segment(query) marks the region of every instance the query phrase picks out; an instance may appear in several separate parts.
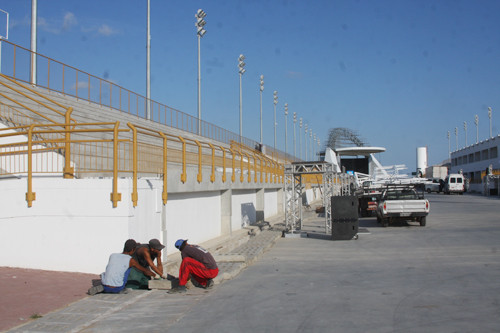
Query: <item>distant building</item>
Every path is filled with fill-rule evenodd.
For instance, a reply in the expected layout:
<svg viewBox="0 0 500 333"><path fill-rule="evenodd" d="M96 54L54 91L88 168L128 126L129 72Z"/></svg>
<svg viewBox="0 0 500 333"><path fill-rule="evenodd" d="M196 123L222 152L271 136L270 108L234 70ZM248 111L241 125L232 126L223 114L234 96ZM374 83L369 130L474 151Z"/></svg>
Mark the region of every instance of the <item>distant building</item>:
<svg viewBox="0 0 500 333"><path fill-rule="evenodd" d="M470 189L478 192L482 192L482 179L490 166L495 174L500 172L500 162L498 154L500 142L500 136L481 141L458 150L451 153L451 160L450 173L463 173L469 180L471 186Z"/></svg>

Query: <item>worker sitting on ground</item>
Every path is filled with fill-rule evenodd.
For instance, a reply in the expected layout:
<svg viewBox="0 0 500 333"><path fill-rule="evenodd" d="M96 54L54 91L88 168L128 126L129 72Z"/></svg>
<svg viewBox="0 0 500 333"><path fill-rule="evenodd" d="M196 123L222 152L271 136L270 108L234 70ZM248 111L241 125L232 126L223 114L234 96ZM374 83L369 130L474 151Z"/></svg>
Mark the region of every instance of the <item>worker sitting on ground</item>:
<svg viewBox="0 0 500 333"><path fill-rule="evenodd" d="M131 256L135 252L137 244L135 240L130 239L125 242L124 248L122 253L115 253L111 254L105 272L101 274L101 279L93 280L93 286L88 291L88 295L94 295L101 292L110 293L124 293L129 274L132 266L147 275L154 275L153 273L139 265Z"/></svg>
<svg viewBox="0 0 500 333"><path fill-rule="evenodd" d="M186 284L190 277L193 285L208 289L212 287L214 283L212 279L218 275L219 270L213 256L205 249L197 245L192 245L187 243L187 240L180 239L175 242L175 247L181 251L182 261L179 271L179 286L170 290L169 293L186 292Z"/></svg>
<svg viewBox="0 0 500 333"><path fill-rule="evenodd" d="M152 274L144 274L144 271L136 269L132 269L129 276L129 281L127 285L128 288L137 289L147 289L149 280L153 276L158 275L158 278L164 278L162 259L161 261L162 253L162 249L166 247L157 239L151 239L148 244L138 244L135 252L132 257L145 269ZM156 266L154 262L156 258Z"/></svg>

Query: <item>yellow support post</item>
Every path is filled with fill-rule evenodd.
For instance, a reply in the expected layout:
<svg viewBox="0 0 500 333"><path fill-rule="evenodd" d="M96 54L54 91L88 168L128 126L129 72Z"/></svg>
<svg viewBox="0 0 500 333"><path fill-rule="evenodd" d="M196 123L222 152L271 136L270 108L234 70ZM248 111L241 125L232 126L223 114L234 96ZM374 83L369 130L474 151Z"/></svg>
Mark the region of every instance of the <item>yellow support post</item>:
<svg viewBox="0 0 500 333"><path fill-rule="evenodd" d="M247 165L248 175L247 179L248 183L251 183L251 167L250 158L248 154L247 153L243 153L247 158ZM243 179L243 176L242 177Z"/></svg>
<svg viewBox="0 0 500 333"><path fill-rule="evenodd" d="M167 187L167 153L168 149L167 144L167 138L165 134L161 132L157 132L163 139L163 183L162 200L164 205L166 205L168 196Z"/></svg>
<svg viewBox="0 0 500 333"><path fill-rule="evenodd" d="M254 164L254 181L256 184L258 180L257 175L257 162L256 164L257 158L255 153L253 154Z"/></svg>
<svg viewBox="0 0 500 333"><path fill-rule="evenodd" d="M263 171L262 158L260 157L258 157L260 164L260 183L263 183Z"/></svg>
<svg viewBox="0 0 500 333"><path fill-rule="evenodd" d="M225 183L226 179L226 153L225 149L221 146L218 147L221 149L223 156L223 169L222 182Z"/></svg>
<svg viewBox="0 0 500 333"><path fill-rule="evenodd" d="M130 122L126 124L128 125L128 127L132 129L133 135L133 153L132 151L133 159L133 163L132 167L133 171L133 178L132 176L133 184L133 190L131 195L132 203L133 201L133 206L136 207L137 205L138 200L137 179L137 173L138 175L137 168L138 161L137 158L137 130L135 126L133 126Z"/></svg>
<svg viewBox="0 0 500 333"><path fill-rule="evenodd" d="M71 135L70 130L71 114L73 110L72 107L69 107L65 115L65 164L63 172L63 177L66 179L73 179L74 177L74 169L71 165Z"/></svg>
<svg viewBox="0 0 500 333"><path fill-rule="evenodd" d="M115 124L114 130L113 141L113 191L110 196L111 200L113 203L113 208L116 208L117 206L118 201L121 201L121 193L118 193L118 186L117 182L118 174L118 132L119 122L118 120Z"/></svg>
<svg viewBox="0 0 500 333"><path fill-rule="evenodd" d="M200 184L202 181L202 148L200 143L198 140L194 140L195 142L198 146L198 171L197 180Z"/></svg>
<svg viewBox="0 0 500 333"><path fill-rule="evenodd" d="M29 128L28 133L28 157L27 155L28 161L28 170L27 181L28 179L27 187L26 200L28 203L28 207L32 207L32 202L37 199L36 198L36 193L32 191L32 133L34 126L35 125L31 125Z"/></svg>
<svg viewBox="0 0 500 333"><path fill-rule="evenodd" d="M210 143L208 143L212 150L212 158L211 169L212 167L211 173L211 177L210 179L212 183L215 181L215 147Z"/></svg>
<svg viewBox="0 0 500 333"><path fill-rule="evenodd" d="M239 154L240 156L240 181L242 184L244 180L243 171L243 155L240 150Z"/></svg>
<svg viewBox="0 0 500 333"><path fill-rule="evenodd" d="M180 136L178 136L178 137L182 143L182 167L181 182L184 183L185 183L187 178L186 171L186 141Z"/></svg>
<svg viewBox="0 0 500 333"><path fill-rule="evenodd" d="M231 180L233 184L235 181L235 151L230 148L231 149L229 149L232 155L232 171Z"/></svg>

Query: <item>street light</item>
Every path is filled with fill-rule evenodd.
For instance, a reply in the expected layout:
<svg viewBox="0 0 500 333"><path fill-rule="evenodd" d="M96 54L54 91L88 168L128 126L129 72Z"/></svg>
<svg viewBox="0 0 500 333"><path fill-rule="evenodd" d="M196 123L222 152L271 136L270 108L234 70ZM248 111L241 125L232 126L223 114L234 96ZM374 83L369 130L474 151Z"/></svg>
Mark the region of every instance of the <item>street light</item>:
<svg viewBox="0 0 500 333"><path fill-rule="evenodd" d="M492 108L490 107L488 107L488 114L490 125L490 139L492 136Z"/></svg>
<svg viewBox="0 0 500 333"><path fill-rule="evenodd" d="M455 127L456 144L456 151L458 151L458 127Z"/></svg>
<svg viewBox="0 0 500 333"><path fill-rule="evenodd" d="M260 144L262 148L263 140L263 133L262 114L262 94L264 90L264 75L261 75L260 78Z"/></svg>
<svg viewBox="0 0 500 333"><path fill-rule="evenodd" d="M465 121L464 121L463 125L464 124L465 140L465 147L467 147L467 122Z"/></svg>
<svg viewBox="0 0 500 333"><path fill-rule="evenodd" d="M307 138L308 128L308 124L305 124L305 160L308 161L308 153Z"/></svg>
<svg viewBox="0 0 500 333"><path fill-rule="evenodd" d="M301 133L303 122L301 117L299 120L299 158L302 159L302 151L301 146L302 148L301 141Z"/></svg>
<svg viewBox="0 0 500 333"><path fill-rule="evenodd" d="M278 93L279 92L275 91L273 93L274 115L274 153L276 153L276 128L277 124L276 117L276 106L278 102Z"/></svg>
<svg viewBox="0 0 500 333"><path fill-rule="evenodd" d="M286 102L284 106L285 110L284 112L285 116L285 158L286 160L287 150L287 121L288 109L288 105Z"/></svg>
<svg viewBox="0 0 500 333"><path fill-rule="evenodd" d="M310 140L309 140L311 147L310 151L311 155L311 162L314 158L313 153L313 147L312 138L313 136L312 129L309 129L309 134Z"/></svg>
<svg viewBox="0 0 500 333"><path fill-rule="evenodd" d="M319 160L320 146L320 140L318 136L317 140L318 148L318 160Z"/></svg>
<svg viewBox="0 0 500 333"><path fill-rule="evenodd" d="M240 123L239 126L240 144L242 141L242 76L245 72L246 71L244 68L245 64L244 59L245 61L245 57L242 53L238 58L239 78L239 89L240 87L239 96L240 94L239 103L239 118Z"/></svg>
<svg viewBox="0 0 500 333"><path fill-rule="evenodd" d="M450 130L449 132L448 130L447 135L449 146L449 159L451 156L451 149L450 134Z"/></svg>
<svg viewBox="0 0 500 333"><path fill-rule="evenodd" d="M294 158L295 160L297 155L296 152L296 129L297 115L295 111L293 114L294 131L293 134L294 153Z"/></svg>
<svg viewBox="0 0 500 333"><path fill-rule="evenodd" d="M197 29L198 43L198 135L201 135L201 55L200 51L201 39L207 31L203 28L207 22L203 19L206 17L206 13L202 9L198 9L197 13L195 15L196 21L195 25Z"/></svg>
<svg viewBox="0 0 500 333"><path fill-rule="evenodd" d="M474 121L476 126L476 145L478 142L478 124L479 118L478 120L478 116L476 113Z"/></svg>

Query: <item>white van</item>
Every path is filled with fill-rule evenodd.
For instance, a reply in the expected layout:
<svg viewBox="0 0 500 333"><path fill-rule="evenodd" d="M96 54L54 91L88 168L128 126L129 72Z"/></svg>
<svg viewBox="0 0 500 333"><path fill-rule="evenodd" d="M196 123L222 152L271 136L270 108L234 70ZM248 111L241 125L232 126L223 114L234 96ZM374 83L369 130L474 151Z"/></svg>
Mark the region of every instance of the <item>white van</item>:
<svg viewBox="0 0 500 333"><path fill-rule="evenodd" d="M451 174L446 177L445 182L444 191L446 194L455 193L463 194L465 190L465 180L462 174Z"/></svg>

